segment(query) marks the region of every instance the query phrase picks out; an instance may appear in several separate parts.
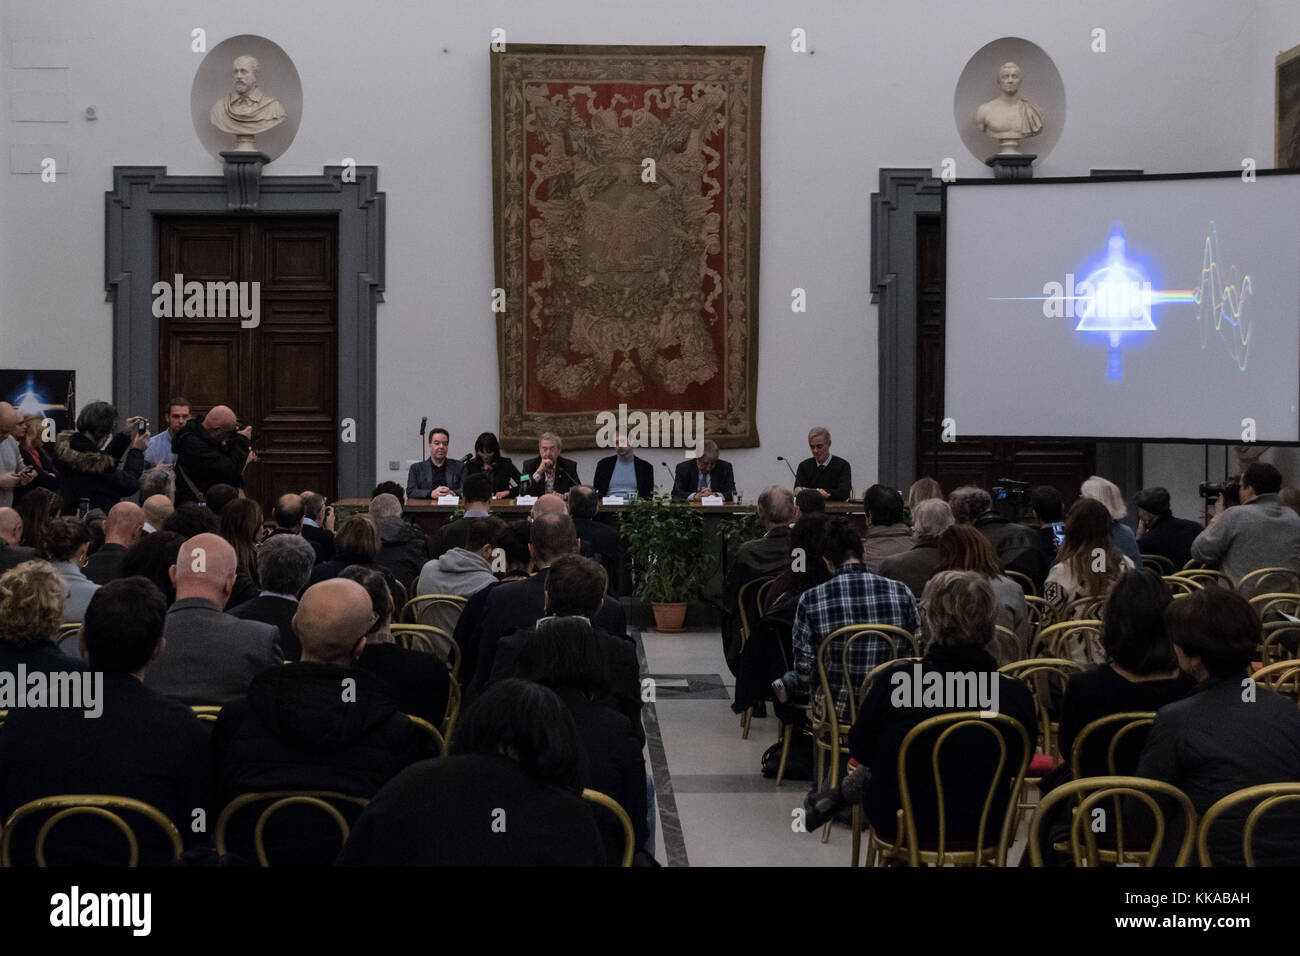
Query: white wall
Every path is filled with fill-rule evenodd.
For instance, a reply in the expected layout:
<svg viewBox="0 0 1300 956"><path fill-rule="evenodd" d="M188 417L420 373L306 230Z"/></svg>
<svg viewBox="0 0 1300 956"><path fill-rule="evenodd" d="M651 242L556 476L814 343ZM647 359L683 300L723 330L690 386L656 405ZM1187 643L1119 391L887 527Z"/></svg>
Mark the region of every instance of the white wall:
<svg viewBox="0 0 1300 956"><path fill-rule="evenodd" d="M515 42L765 45L758 425L762 447L728 452L744 491L789 478L774 455L804 456L807 427L825 423L834 434L834 450L852 462L858 491L874 480L877 446L876 314L869 302L869 199L881 166L939 166L953 156L960 176L987 176L988 170L965 150L952 123L953 85L970 55L998 35L1020 35L1045 48L1063 75L1068 102L1065 132L1038 175L1079 175L1094 167L1139 167L1151 172L1237 168L1243 155L1272 157L1272 54L1300 40L1300 11L1279 0L1171 0L1061 5L1025 0L738 2L727 0L567 0L556 2L218 2L8 0L3 13L3 88L66 94L66 123L13 122L10 95L0 96L0 116L8 145L53 144L65 148L71 165L55 186L32 175L0 175L0 366L76 367L81 401L110 395L111 321L103 290L103 198L114 164L159 164L175 175L220 172L193 135L188 90L200 57L189 46L193 27L205 28L209 46L240 32L268 36L293 57L304 84L304 116L296 142L268 174L313 174L347 156L377 167L389 201L386 303L379 308L378 477L388 477L387 461L413 457L420 415L451 428L454 453L464 453L479 430L497 428L496 349L488 292L493 284L488 40L497 25ZM49 39L66 42L65 69L14 69L12 40ZM1196 486L1178 468L1199 453L1149 446L1146 468L1180 494ZM793 27L807 30L811 54L793 54L789 40ZM790 314L790 289L808 290L808 314ZM1091 52L1091 30L1107 30L1107 53ZM597 454L582 453L580 471L589 477ZM101 117L90 123L80 115L92 103Z"/></svg>

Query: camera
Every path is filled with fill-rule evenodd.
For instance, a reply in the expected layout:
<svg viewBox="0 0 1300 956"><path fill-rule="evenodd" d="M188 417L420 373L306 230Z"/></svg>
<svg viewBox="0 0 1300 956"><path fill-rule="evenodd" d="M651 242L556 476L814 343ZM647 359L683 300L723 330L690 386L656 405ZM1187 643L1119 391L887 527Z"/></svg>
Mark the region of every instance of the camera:
<svg viewBox="0 0 1300 956"><path fill-rule="evenodd" d="M147 419L141 418L137 423L137 433L142 435L148 432L150 427L150 423Z"/></svg>
<svg viewBox="0 0 1300 956"><path fill-rule="evenodd" d="M1234 503L1234 499L1239 499L1240 481L1240 476L1232 476L1222 482L1213 483L1207 482L1201 483L1198 488L1198 494L1203 500L1214 502L1223 494L1226 503Z"/></svg>
<svg viewBox="0 0 1300 956"><path fill-rule="evenodd" d="M999 478L991 489L994 510L1004 517L1016 520L1028 506L1030 495L1030 483L1004 478Z"/></svg>

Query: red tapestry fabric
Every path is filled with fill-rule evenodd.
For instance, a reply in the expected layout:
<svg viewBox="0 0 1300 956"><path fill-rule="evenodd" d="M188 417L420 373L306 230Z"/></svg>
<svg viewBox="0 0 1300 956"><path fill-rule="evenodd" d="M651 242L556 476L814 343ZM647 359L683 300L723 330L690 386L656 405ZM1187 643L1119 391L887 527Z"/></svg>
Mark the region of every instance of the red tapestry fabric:
<svg viewBox="0 0 1300 956"><path fill-rule="evenodd" d="M498 314L502 445L531 449L543 430L560 434L568 448L595 448L597 414L619 410L704 412L705 434L723 447L756 446L755 409L757 318L760 48L547 47L515 44L493 57L494 160L497 278L506 309Z"/></svg>

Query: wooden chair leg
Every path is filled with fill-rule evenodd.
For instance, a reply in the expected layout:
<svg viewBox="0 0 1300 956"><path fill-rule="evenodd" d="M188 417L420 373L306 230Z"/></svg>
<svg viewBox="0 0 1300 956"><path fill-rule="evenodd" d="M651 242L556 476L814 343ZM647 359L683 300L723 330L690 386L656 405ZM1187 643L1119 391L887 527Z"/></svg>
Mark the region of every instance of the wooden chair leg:
<svg viewBox="0 0 1300 956"><path fill-rule="evenodd" d="M852 811L851 867L856 868L860 866L860 854L862 827L862 804L854 804Z"/></svg>
<svg viewBox="0 0 1300 956"><path fill-rule="evenodd" d="M778 787L782 784L792 740L793 725L787 725L783 728L781 756L776 780Z"/></svg>
<svg viewBox="0 0 1300 956"><path fill-rule="evenodd" d="M749 706L741 716L742 738L748 740L753 713L753 708Z"/></svg>

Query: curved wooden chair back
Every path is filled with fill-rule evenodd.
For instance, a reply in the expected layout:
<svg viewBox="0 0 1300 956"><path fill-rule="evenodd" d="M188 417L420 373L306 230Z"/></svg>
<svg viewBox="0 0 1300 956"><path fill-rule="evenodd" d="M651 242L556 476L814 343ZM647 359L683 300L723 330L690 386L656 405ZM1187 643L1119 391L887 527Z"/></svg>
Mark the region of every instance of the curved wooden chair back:
<svg viewBox="0 0 1300 956"><path fill-rule="evenodd" d="M1197 851L1200 865L1204 867L1214 866L1209 845L1210 829L1228 813L1244 809L1247 805L1255 804L1242 821L1232 820L1232 824L1241 823L1242 856L1246 867L1256 867L1255 843L1254 838L1264 815L1283 806L1293 812L1289 817L1294 832L1295 822L1300 819L1300 814L1294 813L1300 806L1300 782L1259 784L1236 791L1220 799L1208 808L1202 820L1196 836ZM1270 861L1268 865L1297 865L1300 855L1293 842L1286 839L1285 844L1291 848L1291 860L1283 862Z"/></svg>
<svg viewBox="0 0 1300 956"><path fill-rule="evenodd" d="M320 811L339 828L340 836L340 849L346 842L350 832L349 823L337 807L340 803L361 810L369 803L368 799L332 791L271 791L267 792L250 792L238 795L225 805L218 818L215 836L216 851L220 857L226 857L229 851L228 839L231 821L241 809L259 802L269 803L258 815L253 830L253 845L259 866L266 868L272 866L265 847L265 830L268 822L277 813L291 806L309 807Z"/></svg>
<svg viewBox="0 0 1300 956"><path fill-rule="evenodd" d="M1152 554L1142 554L1142 568L1154 570L1163 577L1174 574L1175 569L1171 560L1165 556Z"/></svg>
<svg viewBox="0 0 1300 956"><path fill-rule="evenodd" d="M627 869L631 865L635 848L635 833L630 818L622 806L615 800L604 793L587 788L582 791L582 799L596 806L601 807L610 812L617 818L624 835L624 846L620 866Z"/></svg>
<svg viewBox="0 0 1300 956"><path fill-rule="evenodd" d="M1004 569L1003 573L1018 584L1019 584L1025 596L1038 596L1038 591L1032 579L1024 573L1008 569Z"/></svg>
<svg viewBox="0 0 1300 956"><path fill-rule="evenodd" d="M1039 832L1043 820L1048 818L1055 805L1063 801L1079 800L1071 819L1069 845L1075 866L1099 866L1101 859L1094 826L1102 820L1101 832L1110 830L1105 823L1106 808L1099 805L1113 799L1115 809L1123 806L1122 798L1130 798L1150 811L1154 818L1155 826L1150 846L1141 851L1126 851L1125 862L1136 862L1142 866L1155 867L1168 830L1164 808L1158 798L1167 798L1175 801L1185 821L1184 832L1174 864L1179 867L1187 865L1196 837L1197 813L1191 801L1183 791L1162 781L1130 776L1102 776L1070 781L1055 787L1042 797L1031 820L1029 834L1030 865L1041 867L1043 863Z"/></svg>
<svg viewBox="0 0 1300 956"><path fill-rule="evenodd" d="M407 648L436 656L445 663L451 673L458 676L460 661L459 647L451 634L442 628L431 625L413 624L393 624L391 630L395 643Z"/></svg>
<svg viewBox="0 0 1300 956"><path fill-rule="evenodd" d="M1039 634L1030 652L1030 658L1048 657L1072 660L1081 663L1101 663L1104 659L1104 653L1101 649L1102 622L1098 619L1081 619L1048 625Z"/></svg>
<svg viewBox="0 0 1300 956"><path fill-rule="evenodd" d="M1272 593L1300 594L1300 573L1293 569L1282 567L1267 567L1252 571L1243 576L1237 584L1237 592L1243 596L1250 597L1257 594Z"/></svg>
<svg viewBox="0 0 1300 956"><path fill-rule="evenodd" d="M1272 691L1287 697L1300 705L1300 659L1287 659L1268 664L1256 671L1252 676L1255 681Z"/></svg>
<svg viewBox="0 0 1300 956"><path fill-rule="evenodd" d="M109 821L124 834L128 847L128 867L139 866L139 841L131 825L119 813L130 812L143 817L158 826L169 841L172 853L172 862L178 862L181 858L183 847L181 836L173 822L156 807L134 798L108 795L73 794L50 796L31 801L16 808L6 821L0 835L0 867L12 867L11 844L16 825L29 816L51 810L56 811L45 820L37 833L34 852L37 867L46 867L45 844L50 832L57 823L72 816L91 816Z"/></svg>
<svg viewBox="0 0 1300 956"><path fill-rule="evenodd" d="M1059 705L1070 677L1083 670L1082 666L1068 658L1028 658L999 668L999 673L1025 683L1034 701L1039 731L1038 744L1043 754L1060 758L1057 736L1059 731Z"/></svg>

